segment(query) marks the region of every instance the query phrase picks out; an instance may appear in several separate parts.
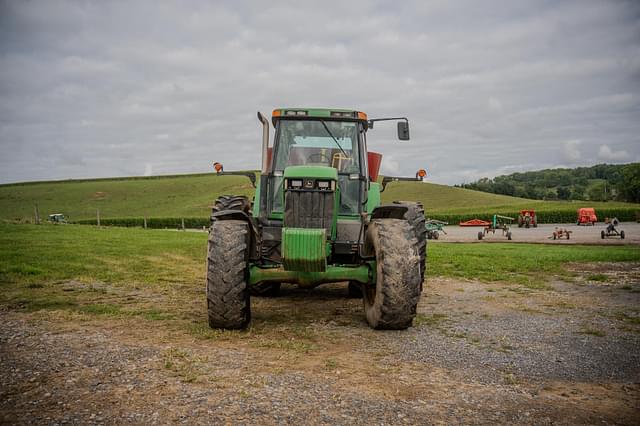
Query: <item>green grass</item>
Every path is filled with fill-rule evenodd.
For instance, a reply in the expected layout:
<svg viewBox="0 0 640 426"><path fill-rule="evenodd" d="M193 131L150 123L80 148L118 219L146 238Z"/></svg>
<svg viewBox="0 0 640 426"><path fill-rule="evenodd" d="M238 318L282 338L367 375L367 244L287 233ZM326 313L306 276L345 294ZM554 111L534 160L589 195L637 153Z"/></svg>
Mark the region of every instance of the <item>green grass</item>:
<svg viewBox="0 0 640 426"><path fill-rule="evenodd" d="M254 190L247 178L238 176L217 176L212 173L207 174L149 178L133 178L31 183L20 185L0 185L0 218L15 220L34 219L34 206L37 202L41 218L46 218L49 214L62 213L72 220L87 219L94 219L98 208L102 218L119 217L204 217L209 215L212 203L219 195L230 193L241 195L253 195Z"/></svg>
<svg viewBox="0 0 640 426"><path fill-rule="evenodd" d="M433 244L429 246L427 271L429 276L447 276L478 280L487 282L498 281L507 281L517 283L530 288L544 288L551 276L567 274L563 264L578 262L615 262L640 261L640 248L636 246L558 246L538 244L517 244L497 243L484 245L478 244Z"/></svg>
<svg viewBox="0 0 640 426"><path fill-rule="evenodd" d="M52 225L14 225L0 224L0 281L17 281L31 283L73 279L114 283L125 282L130 284L161 283L180 283L191 282L193 270L204 272L203 262L206 248L206 235L202 233L116 228L99 228L75 225L56 226Z"/></svg>
<svg viewBox="0 0 640 426"><path fill-rule="evenodd" d="M188 321L191 328L200 317L205 267L206 233L116 228L99 228L74 225L63 226L45 225L17 225L0 223L0 304L15 310L35 311L42 310L69 310L88 315L138 318L154 321L181 319ZM563 265L569 262L640 262L640 249L636 246L558 246L496 243L492 244L430 244L428 256L428 275L474 279L486 282L506 282L514 284L514 290L525 288L544 288L553 276L567 274ZM305 352L313 340L306 329L300 329L280 340L264 340L260 345ZM418 321L426 325L436 325L447 318L434 315L420 317ZM205 338L218 338L222 336L199 333L196 329L193 334Z"/></svg>
<svg viewBox="0 0 640 426"><path fill-rule="evenodd" d="M53 213L63 213L71 220L96 219L96 209L100 209L101 218L180 217L208 217L213 200L223 194L233 194L253 196L254 190L247 178L238 176L217 176L212 173L191 175L141 178L127 178L48 182L0 185L0 218L19 221L32 221L34 217L34 204L38 204L41 219ZM638 204L611 202L604 203L590 202L569 202L530 200L428 183L406 182L394 182L388 185L382 196L383 203L395 200L417 200L424 204L427 215L450 214L492 214L498 212L513 212L526 208L534 208L540 211L575 210L579 207L589 206L608 209L622 207L638 209Z"/></svg>

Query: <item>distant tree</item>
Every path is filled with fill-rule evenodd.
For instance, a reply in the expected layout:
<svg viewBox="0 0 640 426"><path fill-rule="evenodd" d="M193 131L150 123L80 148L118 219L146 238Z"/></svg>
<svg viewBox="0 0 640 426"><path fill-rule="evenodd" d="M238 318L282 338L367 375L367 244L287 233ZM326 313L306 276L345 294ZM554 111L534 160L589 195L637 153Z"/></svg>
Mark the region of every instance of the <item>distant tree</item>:
<svg viewBox="0 0 640 426"><path fill-rule="evenodd" d="M557 188L557 198L561 200L568 200L571 198L572 190L567 187L561 186Z"/></svg>
<svg viewBox="0 0 640 426"><path fill-rule="evenodd" d="M606 182L602 181L598 181L590 186L587 191L587 195L590 201L606 201L609 197L606 192Z"/></svg>
<svg viewBox="0 0 640 426"><path fill-rule="evenodd" d="M526 184L524 190L525 194L525 198L534 199L542 199L543 195L542 191L538 190L534 185L530 184Z"/></svg>
<svg viewBox="0 0 640 426"><path fill-rule="evenodd" d="M571 200L585 200L585 196L586 186L582 185L575 185L571 194Z"/></svg>
<svg viewBox="0 0 640 426"><path fill-rule="evenodd" d="M625 166L622 171L622 182L618 187L625 200L631 202L640 202L640 163L634 163Z"/></svg>
<svg viewBox="0 0 640 426"><path fill-rule="evenodd" d="M497 194L501 194L505 195L514 196L516 188L512 183L505 179L500 179L500 180L496 178L495 182L493 186L493 192Z"/></svg>

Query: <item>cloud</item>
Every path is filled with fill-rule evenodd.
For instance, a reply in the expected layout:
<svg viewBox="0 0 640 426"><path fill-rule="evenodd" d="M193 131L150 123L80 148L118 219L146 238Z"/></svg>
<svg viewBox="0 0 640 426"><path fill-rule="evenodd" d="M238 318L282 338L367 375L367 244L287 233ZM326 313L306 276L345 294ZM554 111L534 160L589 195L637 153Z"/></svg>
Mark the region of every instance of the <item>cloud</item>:
<svg viewBox="0 0 640 426"><path fill-rule="evenodd" d="M383 174L387 174L393 176L398 176L401 169L399 161L394 160L392 156L388 155L383 158L381 169Z"/></svg>
<svg viewBox="0 0 640 426"><path fill-rule="evenodd" d="M502 103L497 99L493 97L491 97L488 102L488 106L491 111L498 113L502 113L503 109Z"/></svg>
<svg viewBox="0 0 640 426"><path fill-rule="evenodd" d="M140 174L142 164L153 164L153 174L208 172L212 161L222 161L228 170L254 168L260 164L260 127L255 117L256 109L267 113L278 106L334 106L363 110L371 117L407 116L411 123L412 142L398 143L392 123L378 124L367 136L370 149L384 153L382 166L386 173L412 176L418 168L428 168L431 182L456 183L501 172L553 167L563 164L588 165L612 155L615 162L625 150L629 158L640 158L640 50L638 43L639 2L602 2L595 0L538 3L489 1L449 2L410 0L396 4L364 2L304 3L292 8L286 2L273 2L265 10L260 2L211 2L195 0L185 3L74 1L57 0L49 2L0 2L0 183L25 180ZM598 155L605 140L611 151Z"/></svg>
<svg viewBox="0 0 640 426"><path fill-rule="evenodd" d="M577 140L572 140L564 142L563 146L562 151L564 158L564 160L571 164L575 164L581 160L582 156L580 149L581 141Z"/></svg>
<svg viewBox="0 0 640 426"><path fill-rule="evenodd" d="M606 143L600 146L598 153L598 159L603 161L616 162L631 161L631 158L626 150L613 151Z"/></svg>

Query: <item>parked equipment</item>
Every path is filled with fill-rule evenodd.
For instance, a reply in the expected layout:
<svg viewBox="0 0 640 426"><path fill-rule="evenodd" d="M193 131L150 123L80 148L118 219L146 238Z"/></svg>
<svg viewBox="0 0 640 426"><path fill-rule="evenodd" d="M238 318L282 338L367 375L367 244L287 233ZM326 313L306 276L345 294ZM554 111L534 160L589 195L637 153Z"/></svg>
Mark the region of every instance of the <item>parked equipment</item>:
<svg viewBox="0 0 640 426"><path fill-rule="evenodd" d="M439 239L439 233L441 232L446 235L446 232L443 227L449 223L433 219L427 219L425 224L427 231L427 239Z"/></svg>
<svg viewBox="0 0 640 426"><path fill-rule="evenodd" d="M552 236L548 237L553 240L565 238L568 240L570 239L570 235L573 231L568 230L565 228L561 228L555 227Z"/></svg>
<svg viewBox="0 0 640 426"><path fill-rule="evenodd" d="M616 217L610 220L607 218L605 219L606 229L601 231L601 238L604 239L610 237L618 237L625 240L625 233L623 229L619 231L615 228L619 225L619 221Z"/></svg>
<svg viewBox="0 0 640 426"><path fill-rule="evenodd" d="M282 282L294 283L303 288L311 288L326 283L347 281L350 295L362 295L367 323L375 329L404 329L412 325L421 291L425 268L427 231L422 204L414 202L395 202L389 205L380 205L381 186L377 181L382 154L367 151L366 135L376 121L396 120L399 140L409 140L409 127L407 118L368 119L364 112L340 109L285 108L273 110L271 121L275 129L274 146L269 146L269 120L259 112L257 117L262 124L262 166L253 204L244 196L224 196L215 201L209 233L206 281L209 325L213 328L245 329L250 321L250 295L257 293L276 295Z"/></svg>
<svg viewBox="0 0 640 426"><path fill-rule="evenodd" d="M537 218L535 210L521 210L518 217L518 227L521 228L524 226L525 228L529 228L530 226L537 227Z"/></svg>
<svg viewBox="0 0 640 426"><path fill-rule="evenodd" d="M577 210L577 225L587 225L594 226L597 221L597 217L594 208L581 208Z"/></svg>
<svg viewBox="0 0 640 426"><path fill-rule="evenodd" d="M58 214L50 214L48 217L49 222L57 224L62 223L67 223L67 220L64 214L60 213L56 213Z"/></svg>
<svg viewBox="0 0 640 426"><path fill-rule="evenodd" d="M459 226L464 227L487 226L491 224L491 222L486 221L478 219L472 219L467 221L461 222L460 221Z"/></svg>
<svg viewBox="0 0 640 426"><path fill-rule="evenodd" d="M490 233L495 234L496 230L502 230L502 235L507 237L508 240L512 240L512 234L510 230L510 225L514 218L499 215L495 214L491 223L485 227L483 231L478 232L478 240L482 240L486 235Z"/></svg>

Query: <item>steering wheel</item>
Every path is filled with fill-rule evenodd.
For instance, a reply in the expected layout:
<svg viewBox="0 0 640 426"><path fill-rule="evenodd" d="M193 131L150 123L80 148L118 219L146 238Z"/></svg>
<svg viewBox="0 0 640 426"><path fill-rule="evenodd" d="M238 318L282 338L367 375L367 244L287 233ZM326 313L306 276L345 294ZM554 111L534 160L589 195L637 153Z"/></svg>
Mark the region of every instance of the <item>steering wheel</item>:
<svg viewBox="0 0 640 426"><path fill-rule="evenodd" d="M310 155L309 155L306 160L307 163L313 163L324 162L328 163L330 162L330 158L326 155L322 153L315 153ZM320 158L318 159L320 160L316 161L312 158Z"/></svg>

